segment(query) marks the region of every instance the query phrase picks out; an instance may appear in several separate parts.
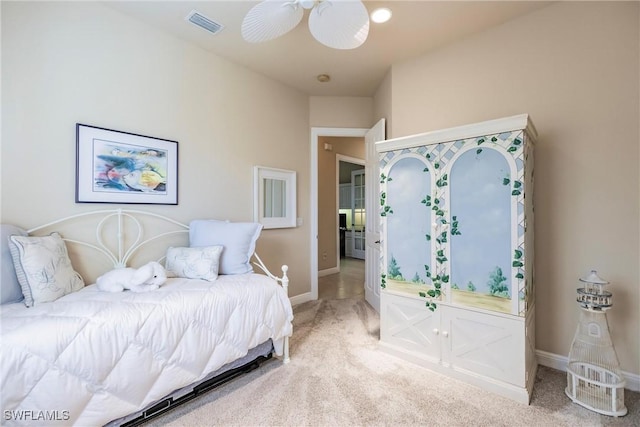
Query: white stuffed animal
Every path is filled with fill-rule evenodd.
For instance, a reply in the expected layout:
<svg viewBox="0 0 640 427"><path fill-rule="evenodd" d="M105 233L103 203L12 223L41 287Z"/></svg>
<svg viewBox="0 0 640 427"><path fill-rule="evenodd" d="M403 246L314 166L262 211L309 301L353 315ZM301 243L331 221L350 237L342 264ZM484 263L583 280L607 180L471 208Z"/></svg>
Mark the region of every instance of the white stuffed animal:
<svg viewBox="0 0 640 427"><path fill-rule="evenodd" d="M136 292L145 292L157 289L167 280L166 272L163 266L157 262L150 262L137 269L133 268L121 268L112 270L97 278L96 283L98 289L102 291L111 292L120 292L126 289Z"/></svg>

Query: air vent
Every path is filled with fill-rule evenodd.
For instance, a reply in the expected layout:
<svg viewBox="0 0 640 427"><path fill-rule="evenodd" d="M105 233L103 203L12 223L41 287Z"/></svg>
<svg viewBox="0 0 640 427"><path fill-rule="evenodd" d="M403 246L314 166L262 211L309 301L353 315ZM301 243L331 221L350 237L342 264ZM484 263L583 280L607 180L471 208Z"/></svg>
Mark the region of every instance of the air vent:
<svg viewBox="0 0 640 427"><path fill-rule="evenodd" d="M214 21L198 12L193 9L185 19L194 24L212 33L212 34L216 34L223 30L224 26Z"/></svg>

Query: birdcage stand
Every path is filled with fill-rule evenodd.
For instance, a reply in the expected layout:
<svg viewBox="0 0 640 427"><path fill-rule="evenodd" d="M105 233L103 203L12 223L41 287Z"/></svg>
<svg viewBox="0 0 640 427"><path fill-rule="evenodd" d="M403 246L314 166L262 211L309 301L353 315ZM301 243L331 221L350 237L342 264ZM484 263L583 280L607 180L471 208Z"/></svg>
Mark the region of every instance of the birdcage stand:
<svg viewBox="0 0 640 427"><path fill-rule="evenodd" d="M580 319L569 355L569 362L567 368L567 386L565 390L566 395L575 403L601 414L618 417L627 414L627 409L624 404L624 387L625 383L611 338L606 317L606 312L611 306L612 293L603 290L603 286L609 283L600 278L594 270L585 278L580 278L581 282L585 283L585 287L577 289L578 296L577 300L581 309Z"/></svg>

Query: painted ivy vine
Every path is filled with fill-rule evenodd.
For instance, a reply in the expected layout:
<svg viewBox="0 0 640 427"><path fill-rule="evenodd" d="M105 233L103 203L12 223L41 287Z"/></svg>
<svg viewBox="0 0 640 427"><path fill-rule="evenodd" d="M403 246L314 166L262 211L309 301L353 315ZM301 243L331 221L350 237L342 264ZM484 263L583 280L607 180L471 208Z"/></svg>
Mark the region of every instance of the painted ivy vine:
<svg viewBox="0 0 640 427"><path fill-rule="evenodd" d="M518 138L515 138L511 143L507 149L508 152L512 153L518 150L522 145L522 140Z"/></svg>
<svg viewBox="0 0 640 427"><path fill-rule="evenodd" d="M393 211L390 206L386 204L386 192L382 191L380 195L380 202L381 210L380 214L383 218L389 214L393 214ZM380 175L380 184L384 184L393 180L390 176L386 176L383 172ZM387 283L387 276L385 273L381 273L381 288L385 290Z"/></svg>
<svg viewBox="0 0 640 427"><path fill-rule="evenodd" d="M433 288L426 291L420 291L419 296L427 299L425 304L428 309L434 312L437 307L435 299L440 299L443 294L443 286L449 283L450 277L446 272L445 264L448 260L445 254L446 245L449 241L449 232L445 229L436 233L436 235L426 234L424 238L428 241L434 240L436 252L436 271L432 272L429 265L424 265L426 278L431 279ZM436 218L435 223L441 226L445 226L449 223L446 218L447 214L445 207L445 201L443 196L444 188L449 185L448 174L445 173L437 179L435 184L436 188L434 194L428 194L419 202L432 211ZM432 159L431 154L427 153L425 156L435 170L439 170L442 164L440 159ZM460 235L458 217L452 216L452 224L451 235ZM429 172L429 167L424 167L423 172Z"/></svg>
<svg viewBox="0 0 640 427"><path fill-rule="evenodd" d="M515 277L517 279L524 279L523 270L522 270L524 266L523 259L523 251L517 248L514 252L514 258L513 256L512 266L519 269Z"/></svg>
<svg viewBox="0 0 640 427"><path fill-rule="evenodd" d="M383 217L387 216L388 214L392 214L393 212L392 208L388 205L386 203L386 192L382 191L380 195L380 202L381 210L380 215ZM387 176L383 173L381 173L380 180L380 184L384 184L393 180L390 176Z"/></svg>
<svg viewBox="0 0 640 427"><path fill-rule="evenodd" d="M523 189L523 185L521 181L517 180L516 179L513 183L511 194L513 196L518 196L522 194ZM505 176L503 179L502 184L506 186L510 184L511 182L509 176Z"/></svg>
<svg viewBox="0 0 640 427"><path fill-rule="evenodd" d="M522 139L516 137L509 145L506 149L508 153L513 153L522 147ZM476 140L477 145L479 146L487 141L486 137L481 137ZM498 142L498 138L496 136L492 136L489 140L490 142L494 143L494 144ZM476 154L480 154L482 152L482 148L476 148Z"/></svg>

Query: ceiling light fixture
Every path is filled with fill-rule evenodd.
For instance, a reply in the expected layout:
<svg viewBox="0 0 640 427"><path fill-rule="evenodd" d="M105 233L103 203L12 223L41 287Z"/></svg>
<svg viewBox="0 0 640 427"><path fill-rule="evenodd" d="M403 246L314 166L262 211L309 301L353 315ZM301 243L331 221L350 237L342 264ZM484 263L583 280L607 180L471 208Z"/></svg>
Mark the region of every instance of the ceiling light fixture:
<svg viewBox="0 0 640 427"><path fill-rule="evenodd" d="M251 8L244 18L241 29L242 36L247 41L253 43L264 42L282 36L297 26L303 17L305 9L309 10L308 25L311 33L315 39L326 46L337 49L354 49L363 44L367 38L369 30L369 18L367 10L361 0L264 0Z"/></svg>
<svg viewBox="0 0 640 427"><path fill-rule="evenodd" d="M370 16L371 20L376 23L384 23L388 21L389 21L392 16L392 11L388 8L379 8L372 11L372 12Z"/></svg>
<svg viewBox="0 0 640 427"><path fill-rule="evenodd" d="M317 76L317 80L322 83L325 83L330 81L330 75L326 74L320 74Z"/></svg>

